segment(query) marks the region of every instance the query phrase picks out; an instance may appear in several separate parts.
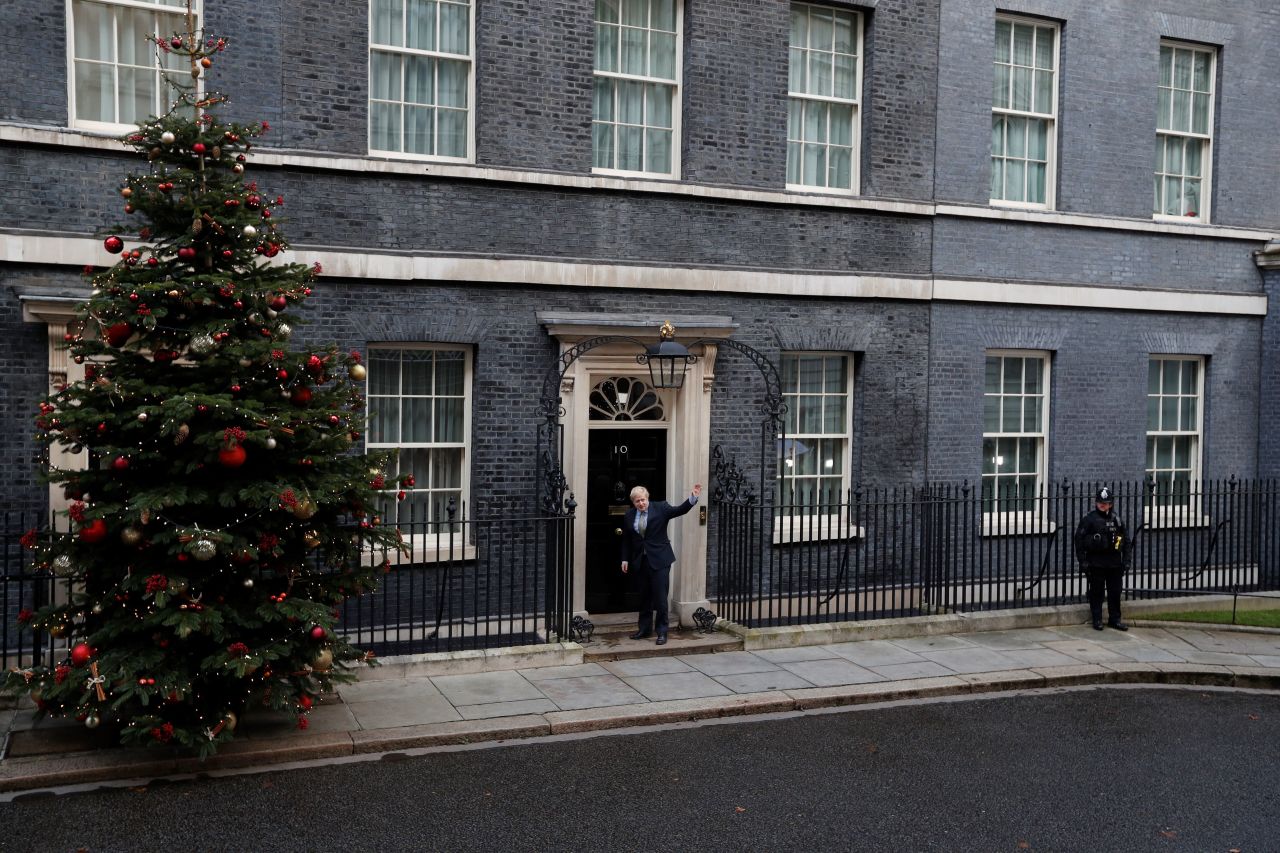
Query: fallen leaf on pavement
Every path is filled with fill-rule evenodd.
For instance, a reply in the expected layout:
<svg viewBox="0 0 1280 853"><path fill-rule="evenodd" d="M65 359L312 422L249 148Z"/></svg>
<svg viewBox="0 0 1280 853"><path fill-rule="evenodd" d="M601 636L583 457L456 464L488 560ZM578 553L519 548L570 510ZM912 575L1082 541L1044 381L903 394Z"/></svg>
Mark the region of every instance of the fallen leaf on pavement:
<svg viewBox="0 0 1280 853"><path fill-rule="evenodd" d="M1158 834L1164 838L1171 840L1177 838L1177 832L1170 830L1161 830Z"/></svg>
<svg viewBox="0 0 1280 853"><path fill-rule="evenodd" d="M744 807L739 806L735 807L735 813L743 813L747 811L748 810Z"/></svg>

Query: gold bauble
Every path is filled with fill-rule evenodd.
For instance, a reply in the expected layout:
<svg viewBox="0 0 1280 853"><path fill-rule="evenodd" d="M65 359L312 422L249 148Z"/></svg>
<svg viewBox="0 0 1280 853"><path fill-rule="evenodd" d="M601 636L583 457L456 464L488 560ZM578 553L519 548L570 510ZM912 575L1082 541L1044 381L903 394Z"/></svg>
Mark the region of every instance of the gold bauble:
<svg viewBox="0 0 1280 853"><path fill-rule="evenodd" d="M364 381L367 376L367 370L362 364L354 364L349 367L348 374L351 379L357 381Z"/></svg>
<svg viewBox="0 0 1280 853"><path fill-rule="evenodd" d="M238 716L233 712L228 711L224 716L225 727L229 731L234 731L238 722Z"/></svg>
<svg viewBox="0 0 1280 853"><path fill-rule="evenodd" d="M143 536L142 531L135 527L126 527L121 531L120 538L123 544L130 546L137 546L142 540Z"/></svg>
<svg viewBox="0 0 1280 853"><path fill-rule="evenodd" d="M317 504L311 498L305 498L298 501L293 509L293 513L298 519L306 520L315 515L318 510Z"/></svg>
<svg viewBox="0 0 1280 853"><path fill-rule="evenodd" d="M48 631L49 635L56 638L61 638L66 634L67 630L66 625L57 624L49 626Z"/></svg>
<svg viewBox="0 0 1280 853"><path fill-rule="evenodd" d="M309 530L304 533L303 540L305 545L310 549L318 548L321 543L318 533L314 530Z"/></svg>
<svg viewBox="0 0 1280 853"><path fill-rule="evenodd" d="M311 664L313 671L321 673L329 672L333 664L333 652L328 648L322 648Z"/></svg>

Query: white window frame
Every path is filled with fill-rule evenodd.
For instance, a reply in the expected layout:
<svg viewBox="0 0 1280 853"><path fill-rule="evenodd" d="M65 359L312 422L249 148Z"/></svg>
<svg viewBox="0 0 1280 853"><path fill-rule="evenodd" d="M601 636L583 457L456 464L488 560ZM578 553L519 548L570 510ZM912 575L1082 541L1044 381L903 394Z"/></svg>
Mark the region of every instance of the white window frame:
<svg viewBox="0 0 1280 853"><path fill-rule="evenodd" d="M1034 210L1054 210L1056 205L1058 112L1059 108L1061 29L1056 23L1040 19L1004 14L995 16L995 25L1004 22L1012 25L1010 37L1014 39L1017 27L1034 27L1038 39L1038 30L1042 28L1052 30L1054 39L1051 96L1052 104L1049 112L1014 109L1010 106L996 106L994 86L995 66L1002 64L993 60L993 79L992 110L993 124L997 117L1020 119L1041 120L1047 122L1045 157L1045 197L1043 202L1020 201L991 197L989 201L991 206ZM995 153L993 149L989 153L988 169L994 169ZM1034 107L1035 88L1033 67L1032 76L1032 95ZM1013 88L1011 74L1009 90L1011 101ZM1007 170L1001 184L1007 187ZM1033 63L1036 50L1032 47ZM1011 51L1010 58L1010 68L1013 60ZM1028 150L1024 143L1024 153Z"/></svg>
<svg viewBox="0 0 1280 853"><path fill-rule="evenodd" d="M843 358L845 369L845 389L840 393L844 398L844 429L842 433L787 433L782 438L784 444L779 449L779 461L776 479L778 510L774 518L773 543L778 544L846 538L863 535L860 528L855 527L849 514L849 493L851 480L853 439L852 420L855 385L855 361L852 353L832 351L786 351L781 354L782 368L779 376L786 377L785 361L790 358ZM781 492L788 455L786 441L794 449L796 441L834 439L838 434L843 443L842 464L840 472L840 493L835 512L813 513L801 511L785 512L781 503ZM802 395L798 388L788 390L784 383L782 390L783 401L787 404L788 415L800 412L794 399ZM824 390L819 396L834 397L839 394Z"/></svg>
<svg viewBox="0 0 1280 853"><path fill-rule="evenodd" d="M803 109L812 104L849 106L852 111L850 134L851 146L850 187L830 186L830 162L828 157L824 184L809 184L787 181L786 188L791 191L828 193L844 195L860 194L860 168L862 121L862 97L865 23L863 14L859 11L805 2L792 2L791 8L792 13L803 8L811 19L814 9L852 17L854 31L854 95L852 99L829 95L820 95L792 90L789 82L788 101L789 106L787 136L789 162L791 145L800 145L803 150L803 138L793 139L790 118L790 107L798 102ZM807 58L810 53L827 53L834 56L834 44L831 50L815 49L810 42L803 48L790 47L788 62L790 68L795 50L800 49ZM825 148L831 149L830 117L828 113ZM834 82L834 62L832 62L832 73ZM800 170L803 177L803 165Z"/></svg>
<svg viewBox="0 0 1280 853"><path fill-rule="evenodd" d="M1201 133L1160 128L1161 119L1157 100L1156 136L1157 140L1155 181L1173 175L1164 171L1165 140L1169 138L1202 141L1199 208L1196 216L1161 214L1161 199L1159 185L1153 186L1153 217L1154 221L1205 223L1211 222L1213 146L1213 135L1216 107L1217 69L1218 50L1207 46L1162 39L1158 56L1168 47L1174 51L1174 64L1179 51L1193 53L1197 53L1208 54L1210 60L1207 117L1207 132ZM1165 80L1158 78L1157 91L1165 87ZM1185 162L1179 177L1185 182ZM1185 201L1185 191L1180 196L1180 201ZM1169 109L1173 109L1171 97ZM1156 66L1159 71L1159 59Z"/></svg>
<svg viewBox="0 0 1280 853"><path fill-rule="evenodd" d="M385 45L374 42L374 1L368 3L369 37L367 64L368 111L366 141L370 155L390 158L430 162L473 163L475 158L476 84L476 0L444 0L454 5L466 6L468 10L468 54L458 54L435 50L412 48L402 45ZM409 56L463 62L467 64L466 150L462 156L417 153L403 150L405 128L403 113L406 102L404 98L405 78L402 61ZM374 99L373 94L373 56L375 51L400 57L402 64L400 79L401 95L400 100ZM400 134L401 150L375 148L373 136L373 107L374 102L399 105L401 111ZM408 0L402 4L402 36L407 25ZM433 146L439 150L438 114L435 120ZM439 38L439 6L437 6L437 45Z"/></svg>
<svg viewBox="0 0 1280 853"><path fill-rule="evenodd" d="M1047 480L1052 369L1052 352L1038 350L992 349L984 353L982 404L984 457L987 440L1032 438L1038 441L1035 457L1035 510L1001 509L999 493L1000 475L989 475L984 471L980 474L979 498L982 502L983 535L1018 535L1052 533L1057 525L1041 513ZM1040 427L1039 432L987 430L985 420L987 399L991 397L1017 397L1025 400L1029 395L1024 393L1006 394L1001 381L1000 390L993 394L988 391L985 384L987 358L1001 358L1001 376L1005 375L1003 361L1012 358L1041 360ZM994 512L986 509L985 487L989 479L994 479L996 486L993 492Z"/></svg>
<svg viewBox="0 0 1280 853"><path fill-rule="evenodd" d="M1147 422L1144 472L1154 480L1157 469L1152 467L1151 443L1153 439L1184 437L1193 437L1194 445L1191 454L1191 467L1187 469L1189 490L1186 500L1180 503L1161 503L1158 487L1153 497L1156 503L1146 505L1146 519L1152 527L1201 526L1208 524L1208 518L1202 518L1198 490L1202 489L1205 373L1207 360L1202 356L1154 353L1149 356L1148 371L1157 362L1162 363L1162 379L1165 362L1192 363L1196 365L1195 388L1188 394L1178 391L1172 394L1151 393L1149 383L1146 395L1148 417ZM1196 407L1194 428L1190 430L1152 430L1150 420L1152 399L1155 398L1157 407L1165 399L1171 397L1178 400L1194 398Z"/></svg>
<svg viewBox="0 0 1280 853"><path fill-rule="evenodd" d="M671 167L669 171L629 170L594 165L595 153L594 139L596 122L593 109L592 131L593 143L592 148L593 174L632 177L663 178L678 180L681 174L681 124L683 92L683 32L684 0L674 0L675 32L674 79L634 75L612 71L603 71L595 67L597 59L593 58L593 100L595 79L601 78L642 83L672 86L671 122ZM601 26L613 26L600 21L593 10L593 45L596 38L595 34ZM613 162L617 163L616 135ZM614 117L618 115L615 91ZM617 126L621 121L602 122ZM621 2L635 2L635 0L621 0Z"/></svg>
<svg viewBox="0 0 1280 853"><path fill-rule="evenodd" d="M112 27L111 46L113 57L109 62L94 60L82 60L111 66L114 83L115 106L114 113L118 119L120 112L119 60L117 28L119 10L130 9L152 13L152 32L163 38L168 35L167 31L155 25L157 14L173 15L181 20L185 29L185 2L182 6L164 4L156 0L81 0L84 2L110 10ZM65 0L67 42L66 46L68 81L68 126L87 131L118 135L137 127L135 122L108 122L79 118L76 94L77 58L75 53L76 31L75 10L76 0ZM156 46L148 41L139 50L150 57L150 68L156 79L156 95L152 112L161 117L168 112L170 100L164 96L165 86ZM201 25L203 0L193 0L192 9L197 33ZM202 87L203 79L197 84Z"/></svg>
<svg viewBox="0 0 1280 853"><path fill-rule="evenodd" d="M457 501L460 521L464 507L470 506L470 466L472 450L471 410L474 402L474 354L470 346L449 344L397 342L379 342L368 344L369 383L366 388L366 451L375 454L381 451L413 449L461 449L459 497ZM373 398L393 396L372 393L374 364L373 353L377 351L411 351L458 352L464 354L462 440L455 442L405 442L403 428L399 432L400 440L395 442L376 442L372 440L373 431L368 428ZM474 556L474 547L464 553L464 525L459 524L455 533L435 532L416 533L403 537L413 550L415 560L432 562L436 559L468 559ZM415 476L415 486L404 488L406 492L419 494L454 490L432 488L429 472L407 471ZM388 471L388 494L394 496L399 489L392 481ZM394 397L404 399L402 384Z"/></svg>

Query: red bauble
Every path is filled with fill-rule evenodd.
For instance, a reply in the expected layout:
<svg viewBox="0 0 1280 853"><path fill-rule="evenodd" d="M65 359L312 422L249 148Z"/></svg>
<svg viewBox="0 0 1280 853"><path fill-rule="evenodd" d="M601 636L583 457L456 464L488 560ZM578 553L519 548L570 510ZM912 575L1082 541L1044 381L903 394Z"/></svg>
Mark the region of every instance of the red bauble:
<svg viewBox="0 0 1280 853"><path fill-rule="evenodd" d="M193 260L196 256L196 251L193 247L185 246L178 249L178 257L183 260Z"/></svg>
<svg viewBox="0 0 1280 853"><path fill-rule="evenodd" d="M294 404L301 406L305 406L309 404L312 398L312 393L311 389L305 386L299 386L292 391L291 395L291 399Z"/></svg>
<svg viewBox="0 0 1280 853"><path fill-rule="evenodd" d="M133 329L130 324L121 322L109 326L106 330L106 337L108 344L114 347L118 347L124 344L133 333Z"/></svg>
<svg viewBox="0 0 1280 853"><path fill-rule="evenodd" d="M322 372L324 368L324 361L314 354L309 357L305 368L312 374L318 374Z"/></svg>
<svg viewBox="0 0 1280 853"><path fill-rule="evenodd" d="M107 536L108 530L105 521L101 519L94 519L80 528L79 535L80 539L87 543L96 543L101 541Z"/></svg>
<svg viewBox="0 0 1280 853"><path fill-rule="evenodd" d="M313 706L313 700L311 696L305 694L301 696L300 695L298 703L300 708L305 711L310 710Z"/></svg>
<svg viewBox="0 0 1280 853"><path fill-rule="evenodd" d="M192 151L196 154L200 155L205 153L206 148L204 144L200 142L197 142L192 145Z"/></svg>
<svg viewBox="0 0 1280 853"><path fill-rule="evenodd" d="M237 468L243 465L246 460L246 451L242 445L235 445L220 449L218 455L219 463L224 467L233 468Z"/></svg>
<svg viewBox="0 0 1280 853"><path fill-rule="evenodd" d="M322 640L326 637L327 633L324 627L317 625L311 629L311 637L317 641Z"/></svg>
<svg viewBox="0 0 1280 853"><path fill-rule="evenodd" d="M110 254L118 254L123 250L124 244L123 240L117 236L113 235L108 237L104 241L104 247Z"/></svg>
<svg viewBox="0 0 1280 853"><path fill-rule="evenodd" d="M128 469L130 464L129 459L124 456L117 456L112 462L112 468L118 471L123 471Z"/></svg>
<svg viewBox="0 0 1280 853"><path fill-rule="evenodd" d="M180 49L184 46L181 38L175 36L170 39L170 44L173 49Z"/></svg>
<svg viewBox="0 0 1280 853"><path fill-rule="evenodd" d="M287 306L287 298L282 294L278 294L270 299L269 306L274 310L279 311L284 310Z"/></svg>
<svg viewBox="0 0 1280 853"><path fill-rule="evenodd" d="M70 654L70 658L73 665L79 667L84 665L89 662L93 653L91 648L86 643L80 643L73 647Z"/></svg>

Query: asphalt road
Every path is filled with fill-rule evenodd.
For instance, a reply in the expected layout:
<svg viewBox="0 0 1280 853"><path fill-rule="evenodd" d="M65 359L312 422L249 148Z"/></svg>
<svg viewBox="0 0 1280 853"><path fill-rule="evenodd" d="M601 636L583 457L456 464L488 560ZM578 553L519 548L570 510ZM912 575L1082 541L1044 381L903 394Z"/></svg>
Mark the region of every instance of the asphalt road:
<svg viewBox="0 0 1280 853"><path fill-rule="evenodd" d="M0 808L0 847L6 850L322 850L668 851L709 850L1039 851L1280 851L1280 694L1166 689L1089 688L895 706L458 751L85 793L25 798Z"/></svg>

